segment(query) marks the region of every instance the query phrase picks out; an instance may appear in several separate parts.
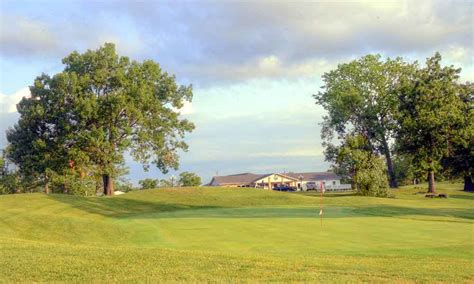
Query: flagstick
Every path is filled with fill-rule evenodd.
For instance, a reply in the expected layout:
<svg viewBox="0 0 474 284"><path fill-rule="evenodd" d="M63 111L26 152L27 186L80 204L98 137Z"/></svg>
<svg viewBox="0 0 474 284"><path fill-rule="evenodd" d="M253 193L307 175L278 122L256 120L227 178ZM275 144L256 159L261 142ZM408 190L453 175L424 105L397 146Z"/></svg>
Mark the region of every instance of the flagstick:
<svg viewBox="0 0 474 284"><path fill-rule="evenodd" d="M320 225L322 228L322 223L323 207L323 199L324 185L325 184L321 183L320 194L320 214L319 212L320 218Z"/></svg>

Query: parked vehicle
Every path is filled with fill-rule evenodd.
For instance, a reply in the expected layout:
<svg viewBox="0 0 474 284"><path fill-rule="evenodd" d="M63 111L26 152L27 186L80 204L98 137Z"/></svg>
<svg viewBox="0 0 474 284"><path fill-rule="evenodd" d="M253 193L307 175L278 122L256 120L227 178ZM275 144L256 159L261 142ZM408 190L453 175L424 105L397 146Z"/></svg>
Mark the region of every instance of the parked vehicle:
<svg viewBox="0 0 474 284"><path fill-rule="evenodd" d="M273 190L280 191L295 191L297 190L293 187L292 187L285 185L279 185L281 186L277 186L273 187Z"/></svg>
<svg viewBox="0 0 474 284"><path fill-rule="evenodd" d="M306 190L316 190L318 189L317 186L316 182L307 182L306 185Z"/></svg>

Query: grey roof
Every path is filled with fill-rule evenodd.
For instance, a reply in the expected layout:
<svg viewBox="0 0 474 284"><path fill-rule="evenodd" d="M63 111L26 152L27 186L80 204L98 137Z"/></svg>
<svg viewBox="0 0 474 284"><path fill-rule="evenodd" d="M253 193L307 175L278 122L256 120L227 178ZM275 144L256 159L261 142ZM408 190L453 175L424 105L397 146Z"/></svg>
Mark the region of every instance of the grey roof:
<svg viewBox="0 0 474 284"><path fill-rule="evenodd" d="M246 173L242 173L238 174L223 176L214 176L209 184L209 185L240 184L238 185L250 184L257 180L266 177L272 174L260 174ZM285 173L279 174L291 178L299 180L302 175L304 181L308 181L331 180L336 180L341 178L335 174L331 172L315 172L297 173Z"/></svg>
<svg viewBox="0 0 474 284"><path fill-rule="evenodd" d="M224 176L214 176L210 183L210 184L217 183L218 185L227 184L249 184L258 179L267 175L263 174L243 173L239 174Z"/></svg>
<svg viewBox="0 0 474 284"><path fill-rule="evenodd" d="M310 172L298 173L288 172L290 173L285 173L285 175L298 179L302 176L304 181L310 181L331 180L339 180L342 178L341 177L332 172Z"/></svg>

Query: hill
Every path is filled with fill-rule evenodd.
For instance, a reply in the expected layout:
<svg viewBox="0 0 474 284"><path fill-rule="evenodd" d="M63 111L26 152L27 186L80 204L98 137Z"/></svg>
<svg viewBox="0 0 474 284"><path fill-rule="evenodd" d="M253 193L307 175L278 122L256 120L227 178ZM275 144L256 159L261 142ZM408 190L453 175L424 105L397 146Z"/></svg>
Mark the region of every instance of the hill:
<svg viewBox="0 0 474 284"><path fill-rule="evenodd" d="M386 199L355 196L351 194L326 194L324 198L324 213L322 221L319 216L320 199L318 194L273 192L251 189L207 188L163 189L138 191L115 197L80 197L64 195L25 194L0 196L0 280L7 281L222 281L319 281L323 282L360 281L418 281L467 282L474 281L473 262L474 194L461 192L461 184L440 184L438 190L449 194L449 199L428 199L417 193L420 189L410 187L396 191L396 198Z"/></svg>

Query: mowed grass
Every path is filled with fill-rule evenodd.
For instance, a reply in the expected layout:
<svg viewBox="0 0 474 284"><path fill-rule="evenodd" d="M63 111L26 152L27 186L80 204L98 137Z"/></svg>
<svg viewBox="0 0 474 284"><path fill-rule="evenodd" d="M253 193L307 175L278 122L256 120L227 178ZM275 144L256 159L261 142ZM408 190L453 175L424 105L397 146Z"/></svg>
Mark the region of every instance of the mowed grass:
<svg viewBox="0 0 474 284"><path fill-rule="evenodd" d="M10 282L21 281L181 281L244 282L287 281L334 282L474 282L474 194L461 192L462 184L438 184L438 191L450 194L448 199L429 199L417 193L426 189L409 187L395 191L395 198L387 199L356 196L352 193L338 194L326 194L323 199L324 213L321 220L319 215L320 195L313 193L289 193L250 189L209 188L163 189L140 191L114 197L78 197L63 195L28 194L0 196L0 281Z"/></svg>

